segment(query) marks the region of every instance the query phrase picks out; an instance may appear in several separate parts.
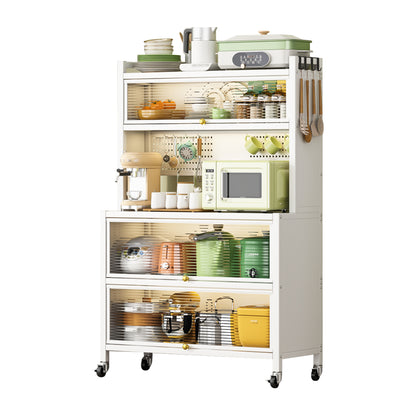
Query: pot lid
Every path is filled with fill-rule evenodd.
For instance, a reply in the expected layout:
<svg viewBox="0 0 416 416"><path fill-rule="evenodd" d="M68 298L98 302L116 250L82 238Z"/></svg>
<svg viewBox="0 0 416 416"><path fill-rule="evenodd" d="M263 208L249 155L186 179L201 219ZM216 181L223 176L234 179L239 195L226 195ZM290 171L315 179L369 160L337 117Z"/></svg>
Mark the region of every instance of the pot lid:
<svg viewBox="0 0 416 416"><path fill-rule="evenodd" d="M275 41L298 40L308 42L312 42L309 40L305 40L292 35L280 34L271 34L267 31L259 31L259 35L243 35L235 36L231 38L220 42L230 42L253 41Z"/></svg>

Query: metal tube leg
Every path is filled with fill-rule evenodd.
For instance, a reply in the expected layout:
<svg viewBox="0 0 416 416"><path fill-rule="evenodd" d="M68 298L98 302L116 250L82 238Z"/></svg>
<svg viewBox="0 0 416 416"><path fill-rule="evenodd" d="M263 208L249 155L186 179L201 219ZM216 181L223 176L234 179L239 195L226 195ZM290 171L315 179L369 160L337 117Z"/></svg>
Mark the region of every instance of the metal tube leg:
<svg viewBox="0 0 416 416"><path fill-rule="evenodd" d="M321 349L321 352L313 355L313 368L316 369L317 369L318 375L320 377L323 371L323 354Z"/></svg>
<svg viewBox="0 0 416 416"><path fill-rule="evenodd" d="M272 372L272 376L276 376L277 378L277 382L280 383L282 379L282 360L281 356L275 357L273 355Z"/></svg>
<svg viewBox="0 0 416 416"><path fill-rule="evenodd" d="M103 347L104 351L101 352L101 357L100 364L106 365L105 366L108 371L109 367L109 351L105 350L105 346Z"/></svg>

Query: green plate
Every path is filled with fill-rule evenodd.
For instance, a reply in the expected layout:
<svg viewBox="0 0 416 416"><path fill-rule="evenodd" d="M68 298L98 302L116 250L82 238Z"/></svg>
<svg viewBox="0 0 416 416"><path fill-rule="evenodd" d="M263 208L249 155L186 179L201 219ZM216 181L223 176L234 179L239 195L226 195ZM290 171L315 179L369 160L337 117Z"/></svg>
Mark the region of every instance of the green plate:
<svg viewBox="0 0 416 416"><path fill-rule="evenodd" d="M180 62L181 57L179 56L181 55L139 55L137 56L138 62Z"/></svg>

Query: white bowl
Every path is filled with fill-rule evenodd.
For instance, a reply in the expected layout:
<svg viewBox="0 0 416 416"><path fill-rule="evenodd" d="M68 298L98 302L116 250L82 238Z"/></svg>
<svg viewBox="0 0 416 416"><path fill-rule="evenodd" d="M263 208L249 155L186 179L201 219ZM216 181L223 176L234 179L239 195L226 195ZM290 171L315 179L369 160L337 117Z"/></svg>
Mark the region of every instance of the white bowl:
<svg viewBox="0 0 416 416"><path fill-rule="evenodd" d="M147 44L154 43L165 44L169 44L171 43L173 39L171 38L160 38L158 39L153 39L145 40L144 43Z"/></svg>
<svg viewBox="0 0 416 416"><path fill-rule="evenodd" d="M209 107L208 104L192 104L192 110L195 112L201 112L208 111Z"/></svg>

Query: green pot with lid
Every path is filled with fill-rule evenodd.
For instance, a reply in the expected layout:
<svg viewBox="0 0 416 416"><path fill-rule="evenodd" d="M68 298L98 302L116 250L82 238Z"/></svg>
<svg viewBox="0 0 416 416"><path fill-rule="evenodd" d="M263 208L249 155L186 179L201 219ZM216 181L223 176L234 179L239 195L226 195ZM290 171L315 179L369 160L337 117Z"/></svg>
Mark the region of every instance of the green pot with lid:
<svg viewBox="0 0 416 416"><path fill-rule="evenodd" d="M226 277L239 277L240 273L240 242L231 234L222 230L223 224L214 224L214 230L199 234L194 234L190 235L190 239L196 242L197 274L199 276Z"/></svg>

